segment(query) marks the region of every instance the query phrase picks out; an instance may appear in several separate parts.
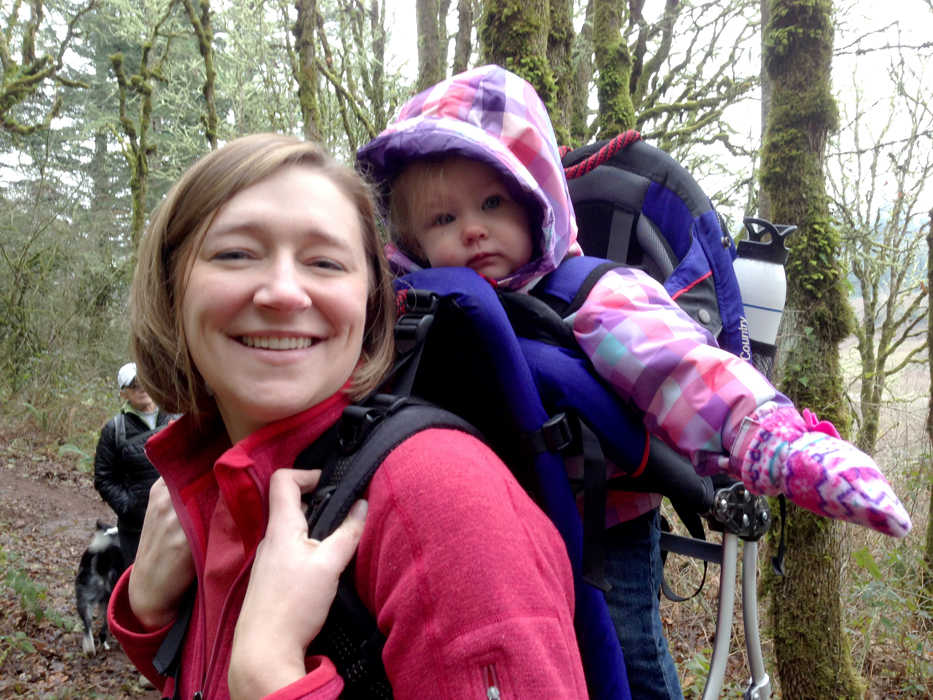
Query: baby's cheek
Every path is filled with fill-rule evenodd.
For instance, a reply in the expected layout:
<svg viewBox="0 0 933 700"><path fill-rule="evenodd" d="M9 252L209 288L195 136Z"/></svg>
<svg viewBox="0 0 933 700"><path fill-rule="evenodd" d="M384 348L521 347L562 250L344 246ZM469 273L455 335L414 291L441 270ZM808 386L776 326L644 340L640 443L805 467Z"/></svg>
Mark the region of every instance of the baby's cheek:
<svg viewBox="0 0 933 700"><path fill-rule="evenodd" d="M432 267L444 267L461 266L465 264L466 260L466 256L454 246L450 245L435 245L430 248L425 250L424 257Z"/></svg>

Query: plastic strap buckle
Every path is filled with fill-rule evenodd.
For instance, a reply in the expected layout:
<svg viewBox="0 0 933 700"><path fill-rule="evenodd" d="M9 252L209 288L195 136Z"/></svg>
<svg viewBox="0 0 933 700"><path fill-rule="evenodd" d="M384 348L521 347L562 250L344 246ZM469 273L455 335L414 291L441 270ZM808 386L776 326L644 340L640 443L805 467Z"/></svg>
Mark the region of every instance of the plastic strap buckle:
<svg viewBox="0 0 933 700"><path fill-rule="evenodd" d="M346 454L356 449L373 428L377 424L385 417L395 412L404 404L410 400L406 397L389 394L374 394L363 404L351 404L345 408L338 426L338 442L340 447Z"/></svg>
<svg viewBox="0 0 933 700"><path fill-rule="evenodd" d="M533 454L540 454L544 452L561 452L571 445L573 440L573 435L570 422L565 413L561 412L548 419L538 430L524 435L522 441L524 450Z"/></svg>
<svg viewBox="0 0 933 700"><path fill-rule="evenodd" d="M405 313L396 321L395 330L395 341L398 352L403 355L408 354L423 342L433 321L438 305L438 298L435 293L425 290L411 289L405 296Z"/></svg>
<svg viewBox="0 0 933 700"><path fill-rule="evenodd" d="M430 290L416 289L409 289L405 296L405 300L406 314L432 314L436 311L438 304L438 295Z"/></svg>

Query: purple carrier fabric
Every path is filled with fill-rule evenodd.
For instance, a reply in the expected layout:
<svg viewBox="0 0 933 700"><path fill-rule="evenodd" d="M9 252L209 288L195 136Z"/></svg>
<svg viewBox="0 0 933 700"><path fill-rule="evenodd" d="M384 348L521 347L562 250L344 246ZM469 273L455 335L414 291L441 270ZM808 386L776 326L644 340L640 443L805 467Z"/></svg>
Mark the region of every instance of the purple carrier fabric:
<svg viewBox="0 0 933 700"><path fill-rule="evenodd" d="M468 268L436 268L412 272L396 280L396 289L430 290L463 313L456 326L469 325L477 343L490 350L490 374L475 382L499 394L485 406L486 411L513 423L512 439L537 432L551 418L540 397L556 389L566 370L575 370L576 376L598 386L598 382L577 357L562 352L563 348L533 342L525 347L516 335L495 291L487 281ZM567 476L563 457L555 451L543 451L534 456L534 474L539 503L563 536L574 572L576 604L575 626L591 695L595 698L631 700L621 648L602 591L582 579L583 545L583 527L576 501ZM526 351L545 355L534 372L526 359ZM465 416L483 430L483 416ZM634 430L644 442L644 428L631 421ZM619 401L603 388L607 398L618 407ZM593 390L586 388L588 402L593 400ZM622 439L625 446L637 441ZM454 363L446 371L458 371Z"/></svg>

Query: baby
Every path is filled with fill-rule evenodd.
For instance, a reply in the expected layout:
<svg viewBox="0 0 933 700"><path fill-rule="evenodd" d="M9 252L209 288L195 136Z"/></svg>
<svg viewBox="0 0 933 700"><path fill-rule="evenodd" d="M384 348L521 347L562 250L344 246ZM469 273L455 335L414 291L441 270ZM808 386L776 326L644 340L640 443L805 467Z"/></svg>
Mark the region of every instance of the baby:
<svg viewBox="0 0 933 700"><path fill-rule="evenodd" d="M793 502L816 513L861 524L893 536L903 536L911 528L908 515L871 458L840 439L832 426L798 410L747 362L719 348L711 336L682 311L658 282L635 268L616 268L605 274L592 289L582 307L566 321L598 374L620 394L643 410L646 428L686 456L701 475L727 471L757 494L785 493ZM543 103L528 83L498 66L484 66L453 77L411 98L392 125L358 152L359 166L387 191L393 242L386 247L392 264L402 273L426 267L468 266L502 289L526 291L568 257L580 255L573 210L553 130ZM606 596L622 644L634 697L680 697L678 678L663 637L656 599L661 572L656 494L612 493L609 498L606 567L612 589Z"/></svg>

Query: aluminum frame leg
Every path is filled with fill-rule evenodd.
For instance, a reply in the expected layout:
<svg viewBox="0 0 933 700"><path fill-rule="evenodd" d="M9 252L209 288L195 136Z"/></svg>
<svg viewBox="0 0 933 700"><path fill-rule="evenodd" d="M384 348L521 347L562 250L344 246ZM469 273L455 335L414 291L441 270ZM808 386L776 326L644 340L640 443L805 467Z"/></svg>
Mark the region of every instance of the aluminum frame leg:
<svg viewBox="0 0 933 700"><path fill-rule="evenodd" d="M743 620L748 663L752 678L743 696L746 700L770 700L771 694L770 678L765 670L760 638L757 590L757 570L759 546L757 541L745 541L743 547L742 595L743 605Z"/></svg>
<svg viewBox="0 0 933 700"><path fill-rule="evenodd" d="M738 536L731 533L724 533L722 543L722 556L720 570L719 607L713 653L711 658L709 674L703 694L703 700L714 700L719 697L722 689L728 657L734 611L737 564Z"/></svg>

